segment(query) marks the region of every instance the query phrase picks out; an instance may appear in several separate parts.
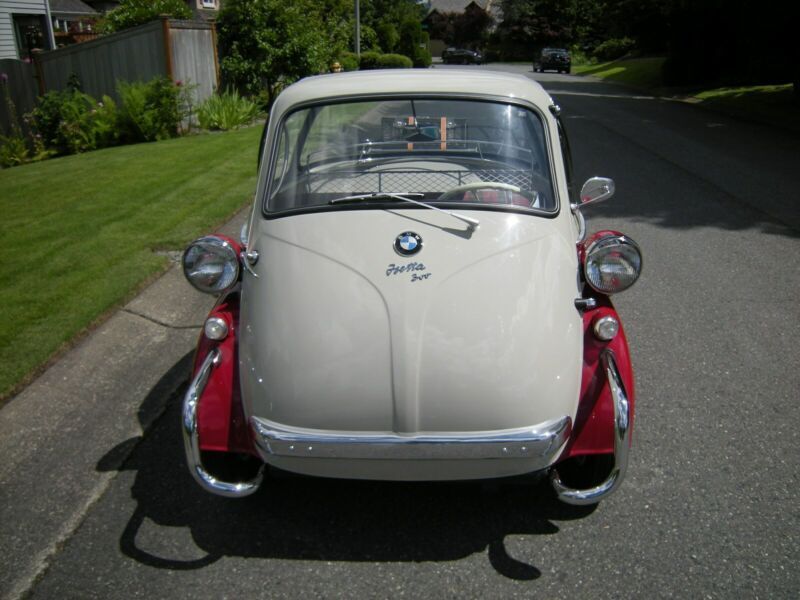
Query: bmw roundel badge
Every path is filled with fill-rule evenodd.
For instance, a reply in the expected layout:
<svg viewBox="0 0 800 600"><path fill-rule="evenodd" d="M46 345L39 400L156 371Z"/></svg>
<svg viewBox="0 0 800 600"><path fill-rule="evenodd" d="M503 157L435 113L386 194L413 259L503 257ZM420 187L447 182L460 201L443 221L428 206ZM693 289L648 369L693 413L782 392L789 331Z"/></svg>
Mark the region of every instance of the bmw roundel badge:
<svg viewBox="0 0 800 600"><path fill-rule="evenodd" d="M408 231L409 232L404 232L397 236L394 243L395 252L403 256L410 256L419 252L422 248L422 238L416 233Z"/></svg>

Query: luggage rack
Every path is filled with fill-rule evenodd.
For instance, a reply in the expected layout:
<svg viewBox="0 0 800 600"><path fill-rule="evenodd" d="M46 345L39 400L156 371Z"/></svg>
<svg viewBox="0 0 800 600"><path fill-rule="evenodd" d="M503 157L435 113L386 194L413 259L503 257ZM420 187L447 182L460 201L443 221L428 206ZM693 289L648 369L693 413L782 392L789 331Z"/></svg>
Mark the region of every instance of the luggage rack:
<svg viewBox="0 0 800 600"><path fill-rule="evenodd" d="M496 182L515 186L524 192L533 190L531 172L526 170L493 169L479 170L425 170L413 169L371 170L367 171L348 169L309 174L309 188L311 193L328 193L341 194L383 192L404 192L442 193L460 185L482 182Z"/></svg>

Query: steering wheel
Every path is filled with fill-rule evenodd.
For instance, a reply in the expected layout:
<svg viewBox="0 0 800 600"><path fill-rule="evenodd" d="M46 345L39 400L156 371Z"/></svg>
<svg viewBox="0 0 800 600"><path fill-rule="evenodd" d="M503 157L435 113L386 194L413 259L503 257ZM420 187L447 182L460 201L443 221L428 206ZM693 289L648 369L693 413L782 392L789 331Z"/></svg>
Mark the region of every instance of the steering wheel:
<svg viewBox="0 0 800 600"><path fill-rule="evenodd" d="M457 186L446 191L436 201L446 201L452 197L458 196L457 200L467 200L461 195L471 192L476 202L483 202L479 191L486 190L497 190L505 192L504 198L498 201L504 204L514 204L514 197L520 197L521 189L513 185L500 182L493 182L479 181ZM488 201L492 203L497 203L498 199Z"/></svg>
<svg viewBox="0 0 800 600"><path fill-rule="evenodd" d="M446 191L436 200L440 201L444 201L452 196L456 196L468 192L473 192L477 201L478 197L476 191L484 189L490 189L508 191L516 193L520 193L522 189L513 185L500 182L491 182L479 181L457 186Z"/></svg>

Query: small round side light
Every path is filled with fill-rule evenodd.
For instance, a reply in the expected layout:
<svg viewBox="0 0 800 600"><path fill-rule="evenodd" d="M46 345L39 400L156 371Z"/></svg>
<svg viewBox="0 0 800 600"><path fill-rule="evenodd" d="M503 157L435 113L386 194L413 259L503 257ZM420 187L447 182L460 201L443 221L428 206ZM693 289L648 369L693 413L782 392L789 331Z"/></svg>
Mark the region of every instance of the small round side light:
<svg viewBox="0 0 800 600"><path fill-rule="evenodd" d="M597 338L603 341L610 341L615 338L619 331L619 322L615 317L608 315L595 319L593 326L594 333Z"/></svg>
<svg viewBox="0 0 800 600"><path fill-rule="evenodd" d="M204 333L207 338L216 341L224 340L227 336L229 332L228 326L224 319L217 317L209 317L204 324Z"/></svg>

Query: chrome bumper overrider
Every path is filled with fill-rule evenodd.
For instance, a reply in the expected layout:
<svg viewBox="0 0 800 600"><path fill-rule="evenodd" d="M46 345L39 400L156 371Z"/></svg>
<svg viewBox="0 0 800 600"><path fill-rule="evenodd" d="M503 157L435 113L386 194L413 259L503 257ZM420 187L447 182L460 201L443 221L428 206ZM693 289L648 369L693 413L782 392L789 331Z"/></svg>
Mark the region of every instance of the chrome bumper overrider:
<svg viewBox="0 0 800 600"><path fill-rule="evenodd" d="M253 417L251 421L257 446L266 461L270 456L283 457L334 458L338 459L455 460L511 459L515 458L532 459L531 470L547 467L568 439L572 429L572 422L569 416L559 418L529 427L490 431L420 435L416 434L331 433L326 431L295 428Z"/></svg>
<svg viewBox="0 0 800 600"><path fill-rule="evenodd" d="M606 350L601 356L601 363L605 371L611 393L614 413L614 464L608 477L600 484L590 489L575 489L565 486L561 481L556 468L551 471L551 482L560 501L574 505L584 505L597 503L612 493L618 488L624 477L628 462L628 454L630 443L630 421L631 417L629 400L621 380L614 356L610 350Z"/></svg>
<svg viewBox="0 0 800 600"><path fill-rule="evenodd" d="M190 472L198 483L206 490L216 494L228 497L242 497L254 493L260 485L263 477L263 466L251 481L234 483L219 480L206 471L202 463L199 447L199 439L197 423L197 414L199 402L213 368L219 363L220 351L214 348L207 356L190 385L184 397L182 415L182 427L185 451Z"/></svg>

